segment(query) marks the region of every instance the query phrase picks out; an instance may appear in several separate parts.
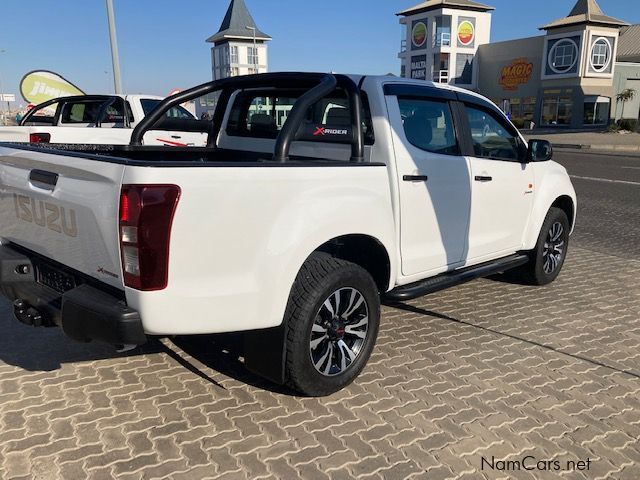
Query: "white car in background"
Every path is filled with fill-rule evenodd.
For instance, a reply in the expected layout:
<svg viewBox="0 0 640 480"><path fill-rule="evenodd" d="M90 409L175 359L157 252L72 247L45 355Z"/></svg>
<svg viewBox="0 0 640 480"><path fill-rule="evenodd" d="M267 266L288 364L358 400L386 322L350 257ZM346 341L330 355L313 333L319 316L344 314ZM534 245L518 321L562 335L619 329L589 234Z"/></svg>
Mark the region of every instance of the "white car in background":
<svg viewBox="0 0 640 480"><path fill-rule="evenodd" d="M149 95L82 95L54 99L36 106L25 115L18 126L0 127L0 142L73 144L128 145L134 128L139 124L141 120L159 105L163 98ZM163 131L151 131L145 134L144 145L161 145L179 147L206 146L207 136L202 130L201 121L182 106L175 106L165 114Z"/></svg>

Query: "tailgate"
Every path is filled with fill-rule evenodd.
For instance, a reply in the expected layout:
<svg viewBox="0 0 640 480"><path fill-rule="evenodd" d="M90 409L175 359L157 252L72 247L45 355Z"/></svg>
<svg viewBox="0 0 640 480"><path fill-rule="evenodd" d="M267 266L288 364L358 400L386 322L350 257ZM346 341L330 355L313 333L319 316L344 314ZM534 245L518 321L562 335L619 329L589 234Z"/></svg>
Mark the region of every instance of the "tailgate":
<svg viewBox="0 0 640 480"><path fill-rule="evenodd" d="M42 255L113 286L123 288L118 239L118 220L119 198L124 165L79 157L0 147L0 237L4 243L11 242Z"/></svg>
<svg viewBox="0 0 640 480"><path fill-rule="evenodd" d="M13 126L4 126L0 128L0 142L29 142L30 138L31 127Z"/></svg>

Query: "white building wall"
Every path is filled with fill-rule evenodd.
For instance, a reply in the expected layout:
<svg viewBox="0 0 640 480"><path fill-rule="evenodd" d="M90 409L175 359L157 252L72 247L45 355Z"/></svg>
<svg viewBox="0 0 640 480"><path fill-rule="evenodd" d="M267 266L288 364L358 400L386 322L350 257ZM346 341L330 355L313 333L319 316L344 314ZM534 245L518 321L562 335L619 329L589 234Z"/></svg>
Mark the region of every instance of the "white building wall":
<svg viewBox="0 0 640 480"><path fill-rule="evenodd" d="M212 47L212 78L215 80L231 76L244 75L255 73L256 65L249 62L249 49L254 47L253 42L235 41L231 41L225 44ZM258 43L256 47L258 51L258 73L268 73L268 45ZM237 62L231 62L231 50L234 46L238 48L238 57Z"/></svg>
<svg viewBox="0 0 640 480"><path fill-rule="evenodd" d="M457 55L462 54L470 54L476 57L479 46L490 42L491 32L491 13L444 8L401 18L400 23L405 27L406 35L402 48L407 48L398 55L404 67L405 75L410 78L412 70L412 57L426 55L426 80L431 82L434 69L434 55L438 53L449 54L448 83L453 83L456 76ZM449 45L434 46L434 38L436 30L436 17L451 16L451 36ZM473 46L459 46L458 41L458 28L462 18L473 18L475 23ZM427 26L427 40L423 48L413 50L412 38L414 21L424 21ZM469 88L477 88L478 80L478 65L474 58L472 82L466 85L457 84Z"/></svg>

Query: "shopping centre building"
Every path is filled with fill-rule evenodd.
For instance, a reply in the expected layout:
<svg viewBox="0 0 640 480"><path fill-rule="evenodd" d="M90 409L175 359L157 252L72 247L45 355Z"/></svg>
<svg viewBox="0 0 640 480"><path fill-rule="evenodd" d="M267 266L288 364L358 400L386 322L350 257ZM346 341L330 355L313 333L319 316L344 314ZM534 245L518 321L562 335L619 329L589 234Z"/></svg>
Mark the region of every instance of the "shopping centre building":
<svg viewBox="0 0 640 480"><path fill-rule="evenodd" d="M470 0L429 0L399 13L401 23L406 30L400 54L402 76L450 84L478 91L490 98L506 112L518 126L530 126L583 128L605 125L622 117L636 119L640 116L640 27L606 15L595 0L579 0L567 16L540 27L544 35L490 44L492 7ZM618 95L626 89L636 90L635 98L623 103L616 100Z"/></svg>

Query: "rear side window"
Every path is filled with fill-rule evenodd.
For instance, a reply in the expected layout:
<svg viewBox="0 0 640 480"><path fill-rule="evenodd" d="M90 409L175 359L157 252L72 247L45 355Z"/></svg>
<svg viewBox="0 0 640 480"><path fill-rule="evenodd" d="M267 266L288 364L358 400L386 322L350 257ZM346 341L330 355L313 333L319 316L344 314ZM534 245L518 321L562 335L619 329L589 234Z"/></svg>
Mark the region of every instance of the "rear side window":
<svg viewBox="0 0 640 480"><path fill-rule="evenodd" d="M106 100L71 102L63 104L60 120L62 124L83 125L91 125L99 123L104 124L109 124L124 125L125 119L124 105L122 99L115 99L102 113L102 118L98 118L105 104Z"/></svg>
<svg viewBox="0 0 640 480"><path fill-rule="evenodd" d="M411 144L424 151L447 155L461 155L456 136L452 113L448 102L428 99L408 98L399 97L398 99L405 135L407 139Z"/></svg>
<svg viewBox="0 0 640 480"><path fill-rule="evenodd" d="M102 101L92 101L90 102L77 102L64 104L61 113L61 123L70 124L93 124L97 122L101 107L104 102Z"/></svg>
<svg viewBox="0 0 640 480"><path fill-rule="evenodd" d="M471 131L474 153L476 157L503 160L510 160L515 161L521 159L523 147L518 137L512 131L504 120L498 120L495 115L485 110L466 105L465 107Z"/></svg>
<svg viewBox="0 0 640 480"><path fill-rule="evenodd" d="M241 92L237 95L233 105L226 130L228 135L237 136L276 139L284 125L297 100L305 92L300 90L278 91L271 90L267 92L247 91ZM311 107L308 111L299 136L300 140L313 141L335 141L339 143L349 143L351 127L351 113L346 94L340 90L330 96L323 99ZM363 109L363 126L366 145L372 145L374 140L371 115L366 94L362 93ZM336 136L331 132L339 132Z"/></svg>

